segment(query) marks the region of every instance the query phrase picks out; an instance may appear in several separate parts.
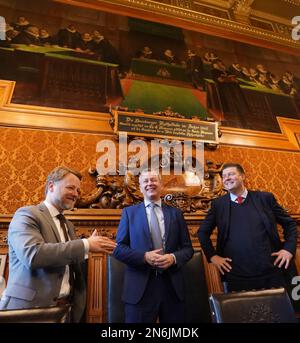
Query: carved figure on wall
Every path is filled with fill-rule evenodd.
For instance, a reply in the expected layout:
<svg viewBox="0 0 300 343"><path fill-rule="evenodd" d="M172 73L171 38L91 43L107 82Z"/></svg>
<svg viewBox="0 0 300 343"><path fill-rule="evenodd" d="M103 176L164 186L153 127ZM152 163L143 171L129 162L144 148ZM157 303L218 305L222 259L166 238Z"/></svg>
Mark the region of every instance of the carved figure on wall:
<svg viewBox="0 0 300 343"><path fill-rule="evenodd" d="M183 213L186 212L190 212L191 204L191 198L187 198L189 197L184 193L183 192L180 192L172 194L167 194L164 198L164 202L171 206L179 208Z"/></svg>
<svg viewBox="0 0 300 343"><path fill-rule="evenodd" d="M167 106L167 108L163 111L155 112L152 114L157 115L169 117L182 118L184 119L185 117L186 119L185 115L173 111L171 106Z"/></svg>
<svg viewBox="0 0 300 343"><path fill-rule="evenodd" d="M77 203L77 207L82 208L96 208L109 209L122 208L130 205L134 203L134 200L139 200L138 191L134 185L134 181L130 175L126 175L123 180L123 177L118 175L99 175L95 168L90 168L88 173L96 177L96 188L92 192L87 195L80 198ZM130 193L130 197L126 195Z"/></svg>
<svg viewBox="0 0 300 343"><path fill-rule="evenodd" d="M143 198L142 194L140 190L138 181L136 177L131 172L127 172L125 176L124 177L124 184L127 190L131 196L134 200L135 201L141 201Z"/></svg>
<svg viewBox="0 0 300 343"><path fill-rule="evenodd" d="M184 183L179 187L182 180L178 180L176 175L162 175L164 186L164 201L168 204L178 208L184 213L202 211L206 212L209 209L211 200L225 194L220 173L223 164L210 161L206 161L204 169L204 177L202 181L199 178L199 183L191 187ZM128 170L125 176L119 175L99 175L95 168L90 168L89 172L91 176L95 177L96 188L88 194L81 196L76 205L77 207L82 208L113 209L120 209L127 206L138 203L143 199L139 186L138 177L134 175ZM174 167L174 157L171 152L170 165L171 172ZM160 154L160 168L165 167L162 156ZM197 189L191 193L191 189Z"/></svg>
<svg viewBox="0 0 300 343"><path fill-rule="evenodd" d="M210 186L210 190L209 195L214 197L218 197L224 194L225 192L223 188L223 185L221 176L221 172L223 164L224 163L217 163L215 164L211 161L206 161L205 170L205 174L204 179L208 181L211 180Z"/></svg>

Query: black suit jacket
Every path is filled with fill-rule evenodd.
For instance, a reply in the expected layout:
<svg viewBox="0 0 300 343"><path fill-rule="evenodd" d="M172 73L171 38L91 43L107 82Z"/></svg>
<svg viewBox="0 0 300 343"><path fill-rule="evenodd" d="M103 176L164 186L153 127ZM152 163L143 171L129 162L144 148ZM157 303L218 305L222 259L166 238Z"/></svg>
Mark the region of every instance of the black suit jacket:
<svg viewBox="0 0 300 343"><path fill-rule="evenodd" d="M273 194L268 192L254 191L249 191L248 194L262 219L274 251L277 251L283 248L291 253L295 256L297 243L297 224L277 202ZM230 194L227 194L212 201L211 208L208 213L198 232L198 236L203 250L209 262L211 257L217 254L218 255L223 256L224 247L228 238L230 227ZM218 228L217 243L216 250L213 246L210 237L215 227ZM281 243L277 228L277 223L281 225L283 229L285 241Z"/></svg>

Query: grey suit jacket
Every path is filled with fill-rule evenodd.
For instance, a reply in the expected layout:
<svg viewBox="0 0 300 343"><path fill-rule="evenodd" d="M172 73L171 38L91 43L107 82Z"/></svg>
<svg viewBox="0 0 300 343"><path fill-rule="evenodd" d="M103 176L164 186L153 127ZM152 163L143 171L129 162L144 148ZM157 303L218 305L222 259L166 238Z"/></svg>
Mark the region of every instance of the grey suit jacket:
<svg viewBox="0 0 300 343"><path fill-rule="evenodd" d="M67 225L71 241L62 244L57 229L46 206L42 203L36 206L23 207L17 210L10 224L8 232L9 254L9 277L8 282L0 303L0 309L12 309L50 306L55 304L60 291L62 281L66 266L72 264L75 274L74 290L72 304L72 320L75 322L79 321L82 316L85 307L86 293L85 282L82 270L84 259L84 245L81 239L76 239L73 224L67 220Z"/></svg>

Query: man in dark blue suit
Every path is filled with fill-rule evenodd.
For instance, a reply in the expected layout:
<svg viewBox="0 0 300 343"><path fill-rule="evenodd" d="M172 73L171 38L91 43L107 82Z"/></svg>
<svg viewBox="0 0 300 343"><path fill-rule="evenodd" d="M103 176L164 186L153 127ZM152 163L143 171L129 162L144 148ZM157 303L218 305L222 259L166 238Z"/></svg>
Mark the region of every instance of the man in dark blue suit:
<svg viewBox="0 0 300 343"><path fill-rule="evenodd" d="M142 171L139 178L140 189L144 196L144 202L123 209L122 215L117 234L117 246L114 251L114 256L126 265L122 299L125 304L125 322L130 323L143 323L156 322L158 318L160 323L185 322L184 305L185 293L182 266L193 256L193 250L186 224L182 214L178 209L162 204L160 196L162 187L160 176L156 171Z"/></svg>
<svg viewBox="0 0 300 343"><path fill-rule="evenodd" d="M285 276L293 273L294 264L292 260L296 253L297 237L297 224L277 202L272 193L247 190L244 185L245 175L243 168L239 164L229 163L223 166L222 173L223 184L229 193L212 201L211 208L208 213L198 232L200 243L208 261L214 264L222 275L222 279L228 287L228 291L236 291L288 286ZM215 250L210 237L215 227L218 227L217 243ZM285 240L281 242L277 229L277 223L282 226Z"/></svg>

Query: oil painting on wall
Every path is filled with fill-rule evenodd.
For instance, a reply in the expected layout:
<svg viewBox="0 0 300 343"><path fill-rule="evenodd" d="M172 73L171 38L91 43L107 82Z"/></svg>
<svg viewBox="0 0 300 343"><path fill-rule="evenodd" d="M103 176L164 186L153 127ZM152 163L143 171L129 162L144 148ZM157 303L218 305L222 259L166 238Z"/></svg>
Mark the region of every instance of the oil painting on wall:
<svg viewBox="0 0 300 343"><path fill-rule="evenodd" d="M6 41L0 41L0 79L17 81L12 101L14 103L101 112L108 112L113 108L126 109L137 112L167 114L177 117L186 117L211 118L222 123L224 126L274 132L280 132L276 117L300 119L300 57L214 36L170 26L89 9L83 9L46 0L41 1L37 0L21 1L0 0L0 15L6 19Z"/></svg>

